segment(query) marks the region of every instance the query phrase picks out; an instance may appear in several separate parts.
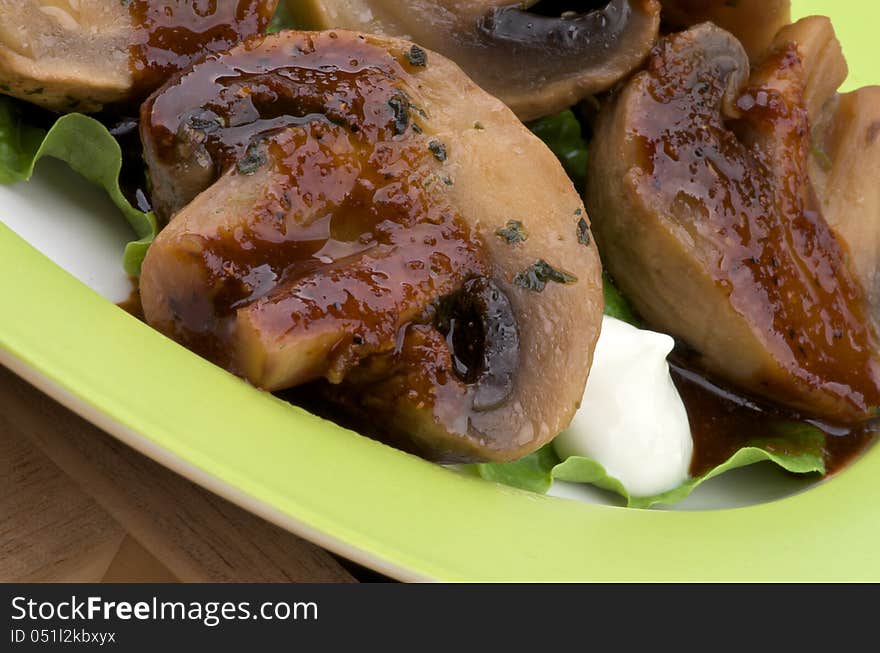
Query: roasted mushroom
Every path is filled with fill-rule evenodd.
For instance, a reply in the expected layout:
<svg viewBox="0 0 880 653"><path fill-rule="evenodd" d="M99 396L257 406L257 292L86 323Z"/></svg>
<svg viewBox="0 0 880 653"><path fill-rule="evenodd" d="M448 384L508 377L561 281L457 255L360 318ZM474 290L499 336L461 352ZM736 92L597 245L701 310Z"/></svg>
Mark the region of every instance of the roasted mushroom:
<svg viewBox="0 0 880 653"><path fill-rule="evenodd" d="M870 302L874 319L880 321L880 183L880 87L875 86L834 97L824 109L814 132L814 155L811 160L811 177L820 199L823 215L838 236L846 245L851 268L861 282Z"/></svg>
<svg viewBox="0 0 880 653"><path fill-rule="evenodd" d="M384 437L426 457L446 461L515 459L547 442L568 424L581 398L602 316L601 277L598 254L582 235L588 226L580 198L553 155L500 103L471 82L454 64L407 41L337 31L321 33L285 32L251 42L204 61L158 90L142 107L141 132L159 212L171 220L150 248L142 270L141 293L148 322L178 341L263 388L273 391L325 378L325 392L365 425L381 426Z"/></svg>
<svg viewBox="0 0 880 653"><path fill-rule="evenodd" d="M754 62L766 53L779 30L791 22L791 0L662 0L664 22L673 29L685 28L705 22L712 22L733 34L742 44Z"/></svg>
<svg viewBox="0 0 880 653"><path fill-rule="evenodd" d="M810 177L820 201L824 217L846 247L850 267L860 281L867 294L875 321L880 319L880 192L880 86L867 87L842 95L837 95L837 90L847 76L847 67L830 21L824 18L813 18L798 23L780 34L780 39L795 40L808 52L810 59L821 63L824 69L813 72L808 89L808 107L813 127L812 133L813 145L810 160Z"/></svg>
<svg viewBox="0 0 880 653"><path fill-rule="evenodd" d="M847 267L845 252L824 217L808 174L812 145L808 111L813 73L827 63L793 41L783 40L750 75L747 53L732 35L707 23L663 40L656 48L645 71L634 77L600 116L589 167L587 198L603 259L620 286L649 323L680 338L698 353L707 370L754 394L774 400L809 415L840 422L857 422L871 416L880 402L876 338L862 287Z"/></svg>
<svg viewBox="0 0 880 653"><path fill-rule="evenodd" d="M186 2L179 0L0 0L0 92L58 111L98 111L103 105L143 98L175 71L185 68L207 52L226 50L244 38L264 31L279 0L225 0L221 2Z"/></svg>
<svg viewBox="0 0 880 653"><path fill-rule="evenodd" d="M585 97L605 91L634 70L643 62L658 35L661 9L657 0L612 0L586 10L538 13L547 2L506 0L424 0L409 3L392 0L289 0L288 6L299 26L312 29L347 28L409 38L448 57L457 63L483 88L501 99L525 121L566 109Z"/></svg>

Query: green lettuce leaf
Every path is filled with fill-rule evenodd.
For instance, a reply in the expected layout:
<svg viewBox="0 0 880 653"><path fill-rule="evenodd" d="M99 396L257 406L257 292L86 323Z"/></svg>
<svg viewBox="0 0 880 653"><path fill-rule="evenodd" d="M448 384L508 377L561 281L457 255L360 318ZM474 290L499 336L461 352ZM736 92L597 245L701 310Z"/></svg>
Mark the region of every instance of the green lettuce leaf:
<svg viewBox="0 0 880 653"><path fill-rule="evenodd" d="M296 27L287 7L286 3L282 0L278 5L275 13L266 32L271 34L286 29L292 29Z"/></svg>
<svg viewBox="0 0 880 653"><path fill-rule="evenodd" d="M46 155L64 160L75 171L90 181L103 187L134 231L136 238L126 246L123 261L124 268L128 274L138 276L145 253L157 232L157 222L153 213L145 213L133 207L125 198L119 187L119 175L122 165L122 154L118 142L99 121L77 113L61 116L48 131L27 124L22 115L26 106L11 99L0 97L0 183L7 184L29 180L38 160Z"/></svg>
<svg viewBox="0 0 880 653"><path fill-rule="evenodd" d="M793 474L825 474L824 451L825 436L816 428L805 423L778 422L769 425L767 437L754 439L749 446L741 449L725 462L699 477L692 478L677 488L651 497L632 497L621 482L608 474L601 464L592 459L574 456L561 462L550 444L518 461L507 463L478 464L473 467L482 478L537 493L546 493L554 480L591 484L622 496L629 508L646 509L658 504L673 505L687 497L701 484L718 475L745 466L768 461Z"/></svg>
<svg viewBox="0 0 880 653"><path fill-rule="evenodd" d="M540 138L559 159L578 190L582 192L584 188L586 175L588 155L588 145L582 134L581 125L572 111L568 110L561 113L543 118L529 124L528 126L534 134Z"/></svg>
<svg viewBox="0 0 880 653"><path fill-rule="evenodd" d="M616 287L607 273L603 273L604 314L628 323L639 328L641 323L628 301L623 296Z"/></svg>
<svg viewBox="0 0 880 653"><path fill-rule="evenodd" d="M543 494L547 492L552 484L553 478L553 470L560 462L551 445L546 445L537 451L517 461L506 463L492 463L480 464L471 466L479 475L485 479L536 493Z"/></svg>

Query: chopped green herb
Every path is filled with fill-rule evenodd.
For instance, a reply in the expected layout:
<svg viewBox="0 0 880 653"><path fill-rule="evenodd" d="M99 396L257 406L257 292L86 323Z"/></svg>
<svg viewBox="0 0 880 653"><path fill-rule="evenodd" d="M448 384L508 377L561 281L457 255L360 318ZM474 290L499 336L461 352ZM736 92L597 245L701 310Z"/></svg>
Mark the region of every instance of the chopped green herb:
<svg viewBox="0 0 880 653"><path fill-rule="evenodd" d="M513 281L514 284L528 290L539 292L543 291L548 282L564 284L571 284L576 282L577 278L573 275L556 269L543 260L539 260L527 269L517 274Z"/></svg>
<svg viewBox="0 0 880 653"><path fill-rule="evenodd" d="M585 246L589 246L591 242L591 237L588 223L582 216L577 223L577 237L579 243Z"/></svg>
<svg viewBox="0 0 880 653"><path fill-rule="evenodd" d="M474 123L474 129L477 130L485 130L485 129L484 125L480 122L479 121Z"/></svg>
<svg viewBox="0 0 880 653"><path fill-rule="evenodd" d="M413 122L411 126L414 133L419 134L423 133L423 130L417 123Z"/></svg>
<svg viewBox="0 0 880 653"><path fill-rule="evenodd" d="M417 105L411 102L408 102L408 108L415 112L424 119L428 119L428 115L424 109Z"/></svg>
<svg viewBox="0 0 880 653"><path fill-rule="evenodd" d="M393 110L393 126L395 135L400 135L404 134L409 124L410 117L409 112L409 103L406 97L401 94L393 96L388 102L388 106Z"/></svg>
<svg viewBox="0 0 880 653"><path fill-rule="evenodd" d="M521 221L517 220L509 220L506 226L498 229L495 233L509 244L513 245L525 241L527 238L527 234Z"/></svg>
<svg viewBox="0 0 880 653"><path fill-rule="evenodd" d="M441 162L445 162L447 158L447 153L446 146L439 141L434 140L429 143L429 148L432 153L437 160Z"/></svg>
<svg viewBox="0 0 880 653"><path fill-rule="evenodd" d="M199 114L194 115L189 118L188 122L195 130L206 133L211 133L224 126L222 119L211 111L205 111Z"/></svg>
<svg viewBox="0 0 880 653"><path fill-rule="evenodd" d="M427 66L427 54L425 50L416 45L413 45L410 50L409 55L409 64L416 67L423 67Z"/></svg>
<svg viewBox="0 0 880 653"><path fill-rule="evenodd" d="M239 173L247 175L252 174L268 161L266 156L259 148L258 143L251 143L246 150L245 156L237 161L236 166Z"/></svg>

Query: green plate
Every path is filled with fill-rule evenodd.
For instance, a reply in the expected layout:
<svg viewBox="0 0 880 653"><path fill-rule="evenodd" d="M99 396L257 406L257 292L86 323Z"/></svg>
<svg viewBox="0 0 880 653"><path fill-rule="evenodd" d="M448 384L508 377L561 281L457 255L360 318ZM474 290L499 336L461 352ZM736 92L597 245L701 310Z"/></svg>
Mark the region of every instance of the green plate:
<svg viewBox="0 0 880 653"><path fill-rule="evenodd" d="M401 579L528 581L808 581L880 580L880 530L875 497L880 495L880 447L872 450L839 477L792 497L747 508L695 512L637 511L529 494L457 474L349 432L263 393L193 355L131 317L61 269L4 226L0 225L0 293L5 307L0 325L0 361L118 438L221 495L317 543L375 569ZM880 21L879 3L805 1L796 3L800 15L832 11L853 70L850 86L868 83L876 57L873 29Z"/></svg>

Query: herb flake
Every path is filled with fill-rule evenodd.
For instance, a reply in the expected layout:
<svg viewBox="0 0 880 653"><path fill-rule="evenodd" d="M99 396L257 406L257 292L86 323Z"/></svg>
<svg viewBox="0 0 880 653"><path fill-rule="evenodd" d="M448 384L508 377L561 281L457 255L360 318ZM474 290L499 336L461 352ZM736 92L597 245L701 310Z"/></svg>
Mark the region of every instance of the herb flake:
<svg viewBox="0 0 880 653"><path fill-rule="evenodd" d="M496 235L503 239L508 244L513 245L525 241L528 237L522 222L518 220L508 220L506 226L496 230Z"/></svg>
<svg viewBox="0 0 880 653"><path fill-rule="evenodd" d="M543 260L539 260L530 267L516 275L513 281L514 284L527 290L540 292L544 290L548 282L564 284L571 284L576 282L577 278L573 275L555 268Z"/></svg>
<svg viewBox="0 0 880 653"><path fill-rule="evenodd" d="M236 162L236 167L239 173L247 175L251 175L267 162L267 158L256 143L251 143L246 150L245 156Z"/></svg>
<svg viewBox="0 0 880 653"><path fill-rule="evenodd" d="M388 106L393 110L393 127L395 135L401 135L405 133L409 124L410 119L409 108L409 103L406 97L401 94L394 96L388 100Z"/></svg>
<svg viewBox="0 0 880 653"><path fill-rule="evenodd" d="M577 223L577 237L579 243L585 246L589 246L591 242L591 236L588 223L582 216Z"/></svg>
<svg viewBox="0 0 880 653"><path fill-rule="evenodd" d="M410 65L417 67L427 67L427 55L426 51L417 45L413 45L409 52L408 57Z"/></svg>
<svg viewBox="0 0 880 653"><path fill-rule="evenodd" d="M436 159L441 162L445 162L447 159L447 150L445 145L439 141L435 140L430 142L428 147Z"/></svg>

